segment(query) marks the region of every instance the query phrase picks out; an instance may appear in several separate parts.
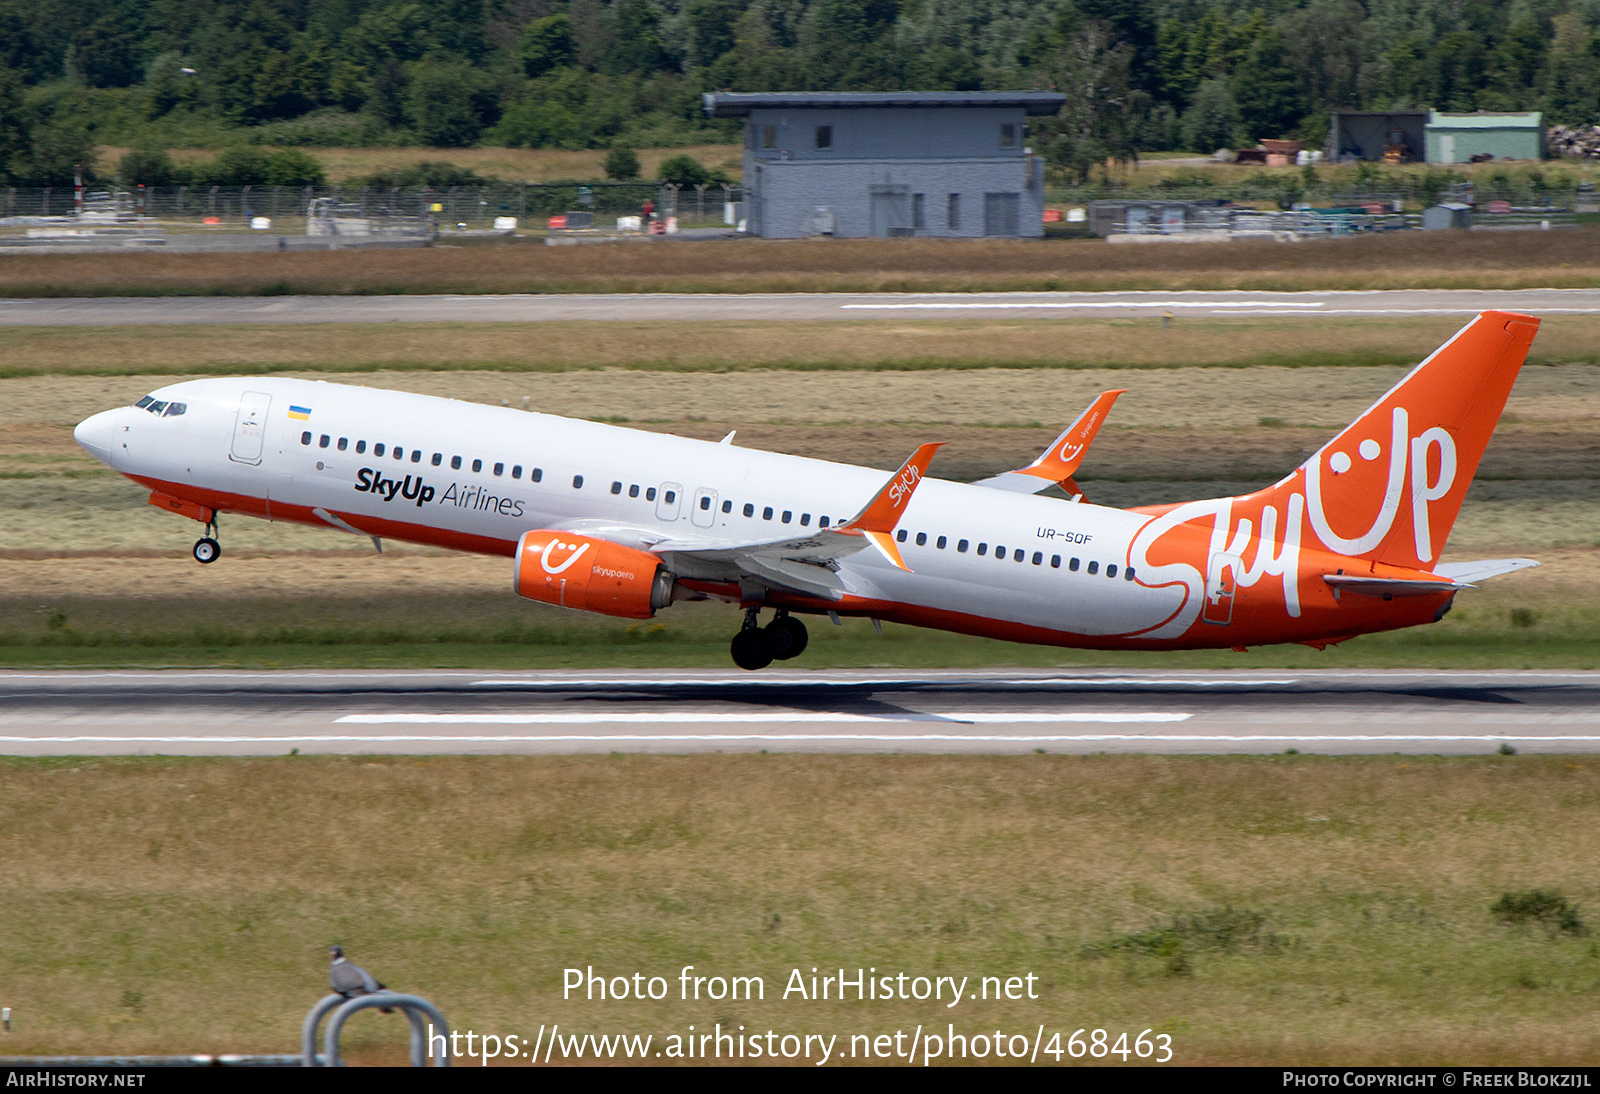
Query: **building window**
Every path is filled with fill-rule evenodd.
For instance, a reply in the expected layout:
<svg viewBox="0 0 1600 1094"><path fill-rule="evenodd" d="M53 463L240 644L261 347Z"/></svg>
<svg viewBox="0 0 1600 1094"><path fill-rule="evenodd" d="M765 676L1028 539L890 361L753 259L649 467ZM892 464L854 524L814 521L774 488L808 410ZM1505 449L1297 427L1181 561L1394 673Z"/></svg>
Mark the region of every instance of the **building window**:
<svg viewBox="0 0 1600 1094"><path fill-rule="evenodd" d="M833 138L832 125L820 125L815 128L815 147L819 150L828 150L832 148Z"/></svg>
<svg viewBox="0 0 1600 1094"><path fill-rule="evenodd" d="M766 125L761 128L762 149L774 149L777 145L777 127L774 125Z"/></svg>
<svg viewBox="0 0 1600 1094"><path fill-rule="evenodd" d="M954 231L960 229L960 193L948 193L947 198L947 229Z"/></svg>
<svg viewBox="0 0 1600 1094"><path fill-rule="evenodd" d="M914 230L922 230L926 228L925 207L925 195L921 193L912 194L913 204L912 214Z"/></svg>
<svg viewBox="0 0 1600 1094"><path fill-rule="evenodd" d="M1011 123L1005 123L1000 125L1000 148L1015 148L1017 139L1016 125Z"/></svg>

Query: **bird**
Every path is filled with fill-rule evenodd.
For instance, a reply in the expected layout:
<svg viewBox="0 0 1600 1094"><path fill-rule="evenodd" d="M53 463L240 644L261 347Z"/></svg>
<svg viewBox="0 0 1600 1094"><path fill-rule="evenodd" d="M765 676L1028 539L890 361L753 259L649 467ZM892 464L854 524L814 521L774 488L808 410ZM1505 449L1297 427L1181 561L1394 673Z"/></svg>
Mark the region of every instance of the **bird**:
<svg viewBox="0 0 1600 1094"><path fill-rule="evenodd" d="M385 986L364 969L348 961L343 954L342 947L333 944L330 948L329 984L333 991L347 999L386 990ZM380 1008L383 1013L392 1013L391 1008Z"/></svg>

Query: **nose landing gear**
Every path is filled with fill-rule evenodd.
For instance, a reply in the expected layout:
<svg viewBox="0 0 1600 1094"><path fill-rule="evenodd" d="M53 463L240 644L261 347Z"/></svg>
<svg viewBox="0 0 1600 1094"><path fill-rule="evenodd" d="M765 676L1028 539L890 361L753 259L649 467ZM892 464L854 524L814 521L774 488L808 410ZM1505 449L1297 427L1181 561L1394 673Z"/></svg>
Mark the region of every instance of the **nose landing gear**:
<svg viewBox="0 0 1600 1094"><path fill-rule="evenodd" d="M195 542L192 551L193 556L200 564L209 564L217 560L221 554L220 542L215 538L217 531L217 526L214 520L207 524L205 529L206 535Z"/></svg>
<svg viewBox="0 0 1600 1094"><path fill-rule="evenodd" d="M787 660L798 656L808 645L808 633L804 623L781 610L774 620L764 628L759 625L759 609L751 608L747 610L743 628L734 636L731 645L732 658L739 667L752 671L767 667L775 660Z"/></svg>

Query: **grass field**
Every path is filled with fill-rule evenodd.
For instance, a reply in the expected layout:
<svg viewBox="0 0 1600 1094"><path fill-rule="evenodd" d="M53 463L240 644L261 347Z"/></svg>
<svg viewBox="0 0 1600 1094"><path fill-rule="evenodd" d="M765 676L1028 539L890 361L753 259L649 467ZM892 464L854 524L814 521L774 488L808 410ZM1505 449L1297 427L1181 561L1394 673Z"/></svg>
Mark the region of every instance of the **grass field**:
<svg viewBox="0 0 1600 1094"><path fill-rule="evenodd" d="M662 241L551 248L536 240L398 250L353 250L251 254L54 255L11 257L0 269L0 296L188 295L694 291L699 292L1224 289L1284 290L1309 289L1589 287L1600 284L1600 226L1553 232L1417 232L1290 244L1251 242L1122 247L1095 241L930 240Z"/></svg>
<svg viewBox="0 0 1600 1094"><path fill-rule="evenodd" d="M1276 368L1411 366L1438 346L1461 326L1458 316L1384 319L1184 319L1164 330L1159 319L1062 319L843 321L552 321L533 323L434 323L128 326L124 327L0 327L0 379L40 375L203 375L291 371L310 373L482 370L543 373L622 368L674 372L719 372L765 369L804 371L917 371L963 369L1171 369L1191 367ZM1600 364L1600 317L1559 315L1543 323L1531 364Z"/></svg>
<svg viewBox="0 0 1600 1094"><path fill-rule="evenodd" d="M336 941L390 985L430 996L457 1028L533 1037L542 1022L585 1033L686 1033L688 1025L850 1035L955 1026L960 1033L1096 1028L1169 1033L1177 1063L1591 1063L1598 1044L1600 949L1592 933L1600 842L1600 765L1592 758L749 757L0 760L0 904L8 913L0 976L14 1020L5 1053L294 1051L301 1015L325 991L326 945ZM1038 1000L862 1003L781 998L791 968L930 975L1036 977ZM607 975L663 975L675 996L659 1003L561 999L562 969L591 966ZM764 1001L677 1001L677 974L684 964L704 975L761 975ZM351 1025L346 1042L362 1060L395 1060L403 1051L402 1023L368 1014ZM1556 892L1569 917L1508 923L1491 910L1505 894Z"/></svg>

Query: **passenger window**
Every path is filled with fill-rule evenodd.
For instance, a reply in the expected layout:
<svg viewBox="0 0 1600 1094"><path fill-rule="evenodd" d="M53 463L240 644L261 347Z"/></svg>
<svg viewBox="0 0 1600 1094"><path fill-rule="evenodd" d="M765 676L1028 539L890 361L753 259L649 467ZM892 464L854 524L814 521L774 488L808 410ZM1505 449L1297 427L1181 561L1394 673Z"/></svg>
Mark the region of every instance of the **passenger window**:
<svg viewBox="0 0 1600 1094"><path fill-rule="evenodd" d="M749 518L754 516L754 508L753 504L747 503L743 507L742 512L744 517Z"/></svg>
<svg viewBox="0 0 1600 1094"><path fill-rule="evenodd" d="M411 462L416 463L420 463L422 454L420 450L413 449L411 453Z"/></svg>
<svg viewBox="0 0 1600 1094"><path fill-rule="evenodd" d="M441 466L443 457L442 458L442 453L435 452L431 458L431 464L436 467Z"/></svg>
<svg viewBox="0 0 1600 1094"><path fill-rule="evenodd" d="M733 503L729 500L723 500L721 508L722 513L727 514L731 513Z"/></svg>
<svg viewBox="0 0 1600 1094"><path fill-rule="evenodd" d="M1109 564L1106 568L1106 576L1112 579L1116 578L1118 567L1116 564Z"/></svg>
<svg viewBox="0 0 1600 1094"><path fill-rule="evenodd" d="M829 527L830 523L830 518L825 515L820 517L819 518L819 527L825 529Z"/></svg>
<svg viewBox="0 0 1600 1094"><path fill-rule="evenodd" d="M186 413L186 403L178 402L172 402L167 407L163 415L165 417L180 416Z"/></svg>
<svg viewBox="0 0 1600 1094"><path fill-rule="evenodd" d="M542 481L542 469L538 468L534 468L531 473L530 476L531 481L537 483Z"/></svg>
<svg viewBox="0 0 1600 1094"><path fill-rule="evenodd" d="M614 481L611 485L611 489L610 491L612 495L621 495L622 483L619 481Z"/></svg>
<svg viewBox="0 0 1600 1094"><path fill-rule="evenodd" d="M1002 546L997 545L995 549L995 557L999 560L1005 560L1007 556L1007 549Z"/></svg>
<svg viewBox="0 0 1600 1094"><path fill-rule="evenodd" d="M1023 549L1015 549L1013 553L1013 560L1019 563L1024 562L1026 553Z"/></svg>
<svg viewBox="0 0 1600 1094"><path fill-rule="evenodd" d="M1087 573L1090 575L1094 575L1098 573L1099 565L1097 561L1089 561L1087 568Z"/></svg>
<svg viewBox="0 0 1600 1094"><path fill-rule="evenodd" d="M984 556L987 554L988 546L986 543L980 542L977 548L976 554L980 556Z"/></svg>
<svg viewBox="0 0 1600 1094"><path fill-rule="evenodd" d="M672 490L666 490L663 500L665 504L671 505L676 503L676 492Z"/></svg>
<svg viewBox="0 0 1600 1094"><path fill-rule="evenodd" d="M709 511L711 507L711 498L706 495L701 495L699 507L704 511Z"/></svg>
<svg viewBox="0 0 1600 1094"><path fill-rule="evenodd" d="M382 443L375 443L372 450L375 457L380 457L384 455L385 451L385 445Z"/></svg>
<svg viewBox="0 0 1600 1094"><path fill-rule="evenodd" d="M628 495L631 498L638 498L640 493L640 487L636 484L634 484L629 486Z"/></svg>
<svg viewBox="0 0 1600 1094"><path fill-rule="evenodd" d="M922 546L926 545L927 539L927 535L923 532L917 533L915 541L917 546Z"/></svg>
<svg viewBox="0 0 1600 1094"><path fill-rule="evenodd" d="M357 440L355 447L355 452L358 454L362 454L366 452L367 443L363 440Z"/></svg>
<svg viewBox="0 0 1600 1094"><path fill-rule="evenodd" d="M573 478L573 489L582 489L584 479L582 475L575 475Z"/></svg>
<svg viewBox="0 0 1600 1094"><path fill-rule="evenodd" d="M1134 568L1130 566L1124 572L1124 580L1131 582L1135 580L1135 572Z"/></svg>
<svg viewBox="0 0 1600 1094"><path fill-rule="evenodd" d="M462 458L458 455L451 457L451 468L454 470L459 470L462 466Z"/></svg>
<svg viewBox="0 0 1600 1094"><path fill-rule="evenodd" d="M770 521L773 517L774 511L772 507L765 507L763 510L762 519Z"/></svg>
<svg viewBox="0 0 1600 1094"><path fill-rule="evenodd" d="M520 480L522 475L523 469L522 465L513 465L511 473L511 477L515 480Z"/></svg>
<svg viewBox="0 0 1600 1094"><path fill-rule="evenodd" d="M396 460L400 460L404 454L404 449L400 446L395 446L392 451L392 457Z"/></svg>
<svg viewBox="0 0 1600 1094"><path fill-rule="evenodd" d="M493 466L493 475L497 476L502 476L504 471L504 466L503 462L496 462Z"/></svg>
<svg viewBox="0 0 1600 1094"><path fill-rule="evenodd" d="M964 553L968 550L969 542L967 539L960 539L957 544L957 548L958 553Z"/></svg>
<svg viewBox="0 0 1600 1094"><path fill-rule="evenodd" d="M936 548L941 550L946 548L947 541L947 537L940 535L936 542Z"/></svg>
<svg viewBox="0 0 1600 1094"><path fill-rule="evenodd" d="M1061 565L1061 556L1057 555L1053 555L1051 561L1051 568L1059 569Z"/></svg>
<svg viewBox="0 0 1600 1094"><path fill-rule="evenodd" d="M1078 572L1081 561L1075 557L1070 559L1068 569L1072 572Z"/></svg>
<svg viewBox="0 0 1600 1094"><path fill-rule="evenodd" d="M312 434L308 431L301 434L301 441L302 445L310 445L312 440Z"/></svg>
<svg viewBox="0 0 1600 1094"><path fill-rule="evenodd" d="M811 514L807 513L802 514L799 524L803 527L808 527L811 519Z"/></svg>
<svg viewBox="0 0 1600 1094"><path fill-rule="evenodd" d="M791 522L792 518L792 511L784 510L781 517L781 522L786 524Z"/></svg>
<svg viewBox="0 0 1600 1094"><path fill-rule="evenodd" d="M338 439L336 447L338 451L346 451L348 444L348 439L343 437L342 437Z"/></svg>
<svg viewBox="0 0 1600 1094"><path fill-rule="evenodd" d="M1032 564L1038 566L1042 564L1043 558L1042 552L1034 552L1032 559Z"/></svg>
<svg viewBox="0 0 1600 1094"><path fill-rule="evenodd" d="M325 449L329 447L331 442L331 436L324 434L319 437L318 447Z"/></svg>
<svg viewBox="0 0 1600 1094"><path fill-rule="evenodd" d="M482 469L482 459L475 459L472 461L471 468L472 472L476 473L480 473Z"/></svg>
<svg viewBox="0 0 1600 1094"><path fill-rule="evenodd" d="M896 532L896 541L902 543L906 542L908 534L907 530L902 529Z"/></svg>

